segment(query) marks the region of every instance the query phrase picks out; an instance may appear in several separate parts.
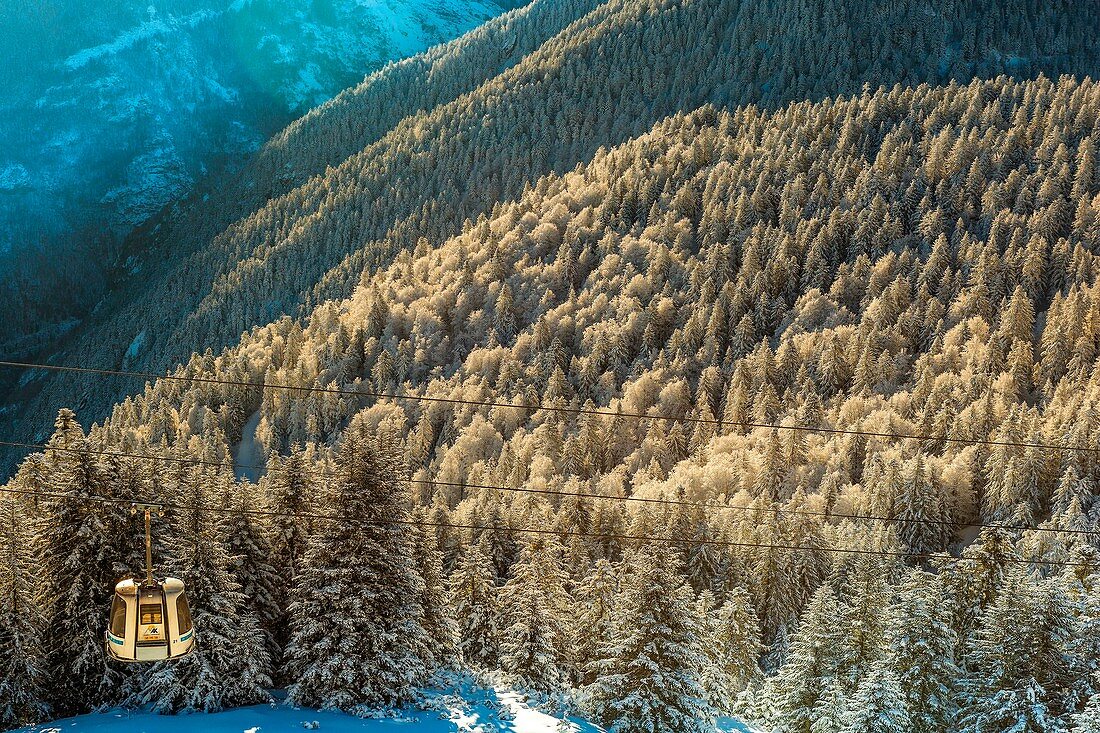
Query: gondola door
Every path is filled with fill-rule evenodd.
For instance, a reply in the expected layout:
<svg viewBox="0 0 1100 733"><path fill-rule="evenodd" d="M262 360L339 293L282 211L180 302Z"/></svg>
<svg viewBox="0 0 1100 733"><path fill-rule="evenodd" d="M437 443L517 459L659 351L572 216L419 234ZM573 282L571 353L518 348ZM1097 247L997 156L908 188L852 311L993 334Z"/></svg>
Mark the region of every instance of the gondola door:
<svg viewBox="0 0 1100 733"><path fill-rule="evenodd" d="M154 644L159 646L165 644L167 638L166 615L163 591L159 584L149 588L142 588L138 606L138 619L137 640L138 646Z"/></svg>

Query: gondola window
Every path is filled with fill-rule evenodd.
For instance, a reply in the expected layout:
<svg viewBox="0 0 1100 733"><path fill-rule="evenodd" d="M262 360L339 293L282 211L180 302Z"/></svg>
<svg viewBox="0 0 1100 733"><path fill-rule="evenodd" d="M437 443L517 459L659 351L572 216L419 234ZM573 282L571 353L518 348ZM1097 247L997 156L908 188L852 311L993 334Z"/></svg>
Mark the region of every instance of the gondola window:
<svg viewBox="0 0 1100 733"><path fill-rule="evenodd" d="M162 610L161 606L141 605L141 624L156 624L163 623Z"/></svg>
<svg viewBox="0 0 1100 733"><path fill-rule="evenodd" d="M115 595L112 605L110 620L110 633L117 637L124 637L126 629L126 603L120 598Z"/></svg>
<svg viewBox="0 0 1100 733"><path fill-rule="evenodd" d="M188 603L186 598L182 595L177 598L177 612L179 631L181 635L190 631L192 627L192 621Z"/></svg>

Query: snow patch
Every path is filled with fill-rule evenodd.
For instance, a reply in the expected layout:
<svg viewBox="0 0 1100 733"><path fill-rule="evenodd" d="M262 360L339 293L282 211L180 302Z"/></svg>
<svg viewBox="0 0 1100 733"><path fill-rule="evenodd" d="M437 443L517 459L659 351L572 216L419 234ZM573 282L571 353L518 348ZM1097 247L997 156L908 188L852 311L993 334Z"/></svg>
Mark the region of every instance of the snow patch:
<svg viewBox="0 0 1100 733"><path fill-rule="evenodd" d="M518 692L509 688L497 687L494 691L503 708L508 714L514 730L526 733L566 733L577 733L582 729L576 722L566 721L565 727L559 727L562 720L527 706Z"/></svg>
<svg viewBox="0 0 1100 733"><path fill-rule="evenodd" d="M169 716L143 711L113 710L76 717L22 729L22 733L59 733L64 730L74 733L132 733L136 731L155 731L159 733L188 733L200 729L207 733L288 733L296 731L322 729L336 733L559 733L566 728L573 733L601 733L601 729L585 720L570 716L561 719L536 710L525 703L522 695L504 686L489 691L470 684L463 684L456 690L426 692L425 710L396 710L391 717L361 718L337 712L295 708L285 703L245 707L219 712ZM721 726L721 730L754 733L751 728Z"/></svg>
<svg viewBox="0 0 1100 733"><path fill-rule="evenodd" d="M237 479L247 479L254 482L258 479L259 467L263 462L263 452L262 447L256 439L256 432L260 418L260 412L256 411L248 419L242 429L242 439L235 447L233 453L235 457L234 462L234 469Z"/></svg>
<svg viewBox="0 0 1100 733"><path fill-rule="evenodd" d="M171 17L168 22L154 18L122 33L110 42L85 49L69 56L63 63L68 70L77 70L98 59L116 54L133 47L137 44L161 34L171 33L181 29L194 27L203 21L219 17L219 13L208 11L199 11L177 19Z"/></svg>
<svg viewBox="0 0 1100 733"><path fill-rule="evenodd" d="M0 170L0 191L9 191L28 186L30 177L26 168L20 164L9 164Z"/></svg>
<svg viewBox="0 0 1100 733"><path fill-rule="evenodd" d="M725 733L768 733L762 729L751 726L737 719L731 718L719 718L716 722L716 729Z"/></svg>
<svg viewBox="0 0 1100 733"><path fill-rule="evenodd" d="M136 360L142 351L145 345L147 337L147 332L143 329L132 341L124 355L122 363L123 367L127 367Z"/></svg>

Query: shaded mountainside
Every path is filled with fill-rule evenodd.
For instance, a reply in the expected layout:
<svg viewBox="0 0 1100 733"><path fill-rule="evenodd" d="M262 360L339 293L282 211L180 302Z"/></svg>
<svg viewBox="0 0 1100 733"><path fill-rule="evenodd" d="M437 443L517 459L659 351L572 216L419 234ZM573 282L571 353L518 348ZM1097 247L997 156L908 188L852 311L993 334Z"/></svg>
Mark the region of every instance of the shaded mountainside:
<svg viewBox="0 0 1100 733"><path fill-rule="evenodd" d="M597 724L619 731L654 714L674 717L661 730L708 731L714 715L738 712L776 731L856 733L877 720L916 721L920 729L1005 733L1022 719L1032 731L1083 731L1100 710L1100 551L1098 547L1100 276L1100 86L1087 79L1017 81L1003 77L961 85L902 87L780 107L704 108L672 117L560 174L547 174L437 243L424 238L361 275L349 296L251 330L227 350L192 355L178 376L328 389L315 392L161 380L124 401L86 435L66 411L57 420L55 448L22 463L14 487L126 499L153 493L186 506L265 507L289 516L223 524L196 509L168 526L164 540L179 572L212 583L195 569L209 548L247 547L248 564L208 560L233 569L223 588L256 584L260 569L305 566L285 645L299 694L354 710L390 695L385 655L354 667L363 690L326 690L325 626L301 609L324 601L310 591L375 565L419 589L423 608L392 607L477 672L498 669L526 690L569 697ZM39 510L43 527L66 527L88 558L113 557L121 540L77 522L124 522L125 509L83 507L78 519L59 501ZM216 653L236 643L232 634L213 638L201 685L220 706L255 692L263 653L239 671ZM233 476L233 455L246 425L269 459L256 485ZM201 705L145 678L131 681L141 702L177 711ZM47 558L92 585L108 571L75 565L47 532L39 535ZM99 617L82 627L83 596L65 631L98 647ZM394 551L340 565L359 535ZM93 667L86 705L121 694ZM251 592L235 601L242 611L285 624ZM377 392L510 404L506 407L378 397ZM86 448L166 455L171 461L81 454ZM404 648L419 675L440 661L430 653ZM308 511L339 515L316 531L296 518ZM1010 526L986 530L966 549L956 539L978 523ZM273 539L268 549L240 543L251 531ZM367 606L365 625L391 622L376 606ZM604 408L606 415L570 415L555 408ZM290 549L295 533L308 533L308 554ZM407 471L413 480L410 498L397 477ZM409 674L393 687L408 696ZM629 496L680 503L626 502Z"/></svg>
<svg viewBox="0 0 1100 733"><path fill-rule="evenodd" d="M186 196L211 171L235 166L285 124L386 64L451 39L509 7L490 0L388 0L369 4L344 0L170 0L151 4L146 2L4 4L0 9L0 56L8 75L0 97L0 266L0 308L19 312L23 317L0 325L0 350L16 350L49 339L48 328L64 318L84 316L102 296L115 269L123 265L134 271L141 264L118 257L118 240L166 206Z"/></svg>
<svg viewBox="0 0 1100 733"><path fill-rule="evenodd" d="M61 362L118 365L138 335L145 348L132 350L125 363L159 370L180 362L193 351L224 348L246 329L352 291L363 271L386 263L424 238L435 245L550 171L563 173L590 159L601 146L614 145L642 133L662 117L710 102L727 107L756 102L770 109L787 101L860 91L864 84L915 84L998 74L1088 73L1097 62L1095 10L1090 4L1062 3L909 2L868 13L861 2L831 3L774 2L746 4L724 0L661 2L573 0L562 3L536 2L426 56L388 68L302 119L273 140L241 174L216 184L131 239L131 251L143 270L117 285L117 292L52 355ZM42 434L55 407L82 403L90 415L100 415L128 388L41 376L12 393L13 435Z"/></svg>

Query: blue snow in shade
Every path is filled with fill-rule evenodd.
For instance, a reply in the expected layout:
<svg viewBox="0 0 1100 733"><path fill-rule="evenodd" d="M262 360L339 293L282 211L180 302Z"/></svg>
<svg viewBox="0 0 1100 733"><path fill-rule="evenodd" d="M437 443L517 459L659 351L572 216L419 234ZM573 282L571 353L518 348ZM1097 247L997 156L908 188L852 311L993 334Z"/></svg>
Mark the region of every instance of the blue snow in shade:
<svg viewBox="0 0 1100 733"><path fill-rule="evenodd" d="M294 733L315 729L322 733L601 733L601 728L575 716L566 716L567 728L562 725L563 720L530 707L519 693L502 686L490 690L463 686L462 690L451 692L434 692L428 695L430 710L402 710L393 718L361 718L338 712L291 707L284 702L231 709L222 712L161 715L146 711L113 710L58 720L21 729L19 733ZM721 718L716 728L724 733L761 733L735 719Z"/></svg>

